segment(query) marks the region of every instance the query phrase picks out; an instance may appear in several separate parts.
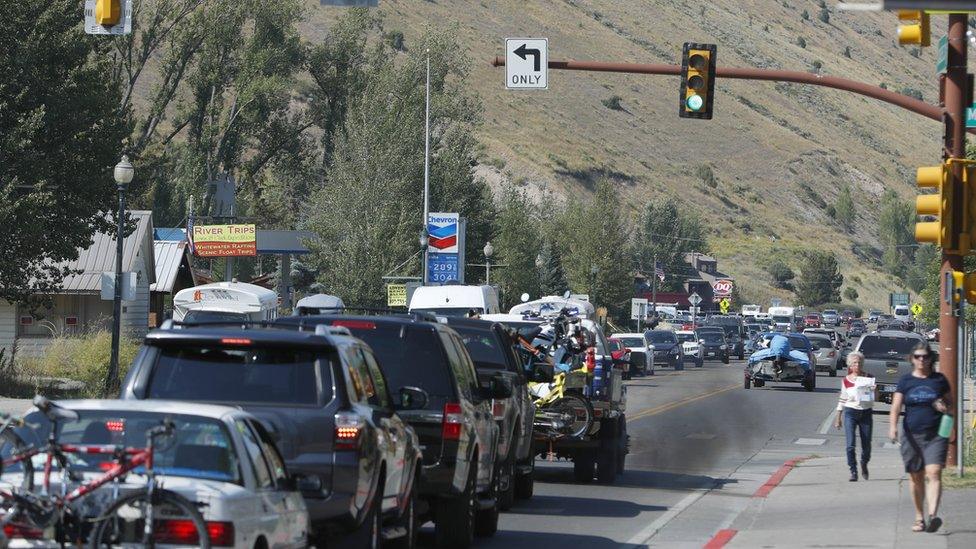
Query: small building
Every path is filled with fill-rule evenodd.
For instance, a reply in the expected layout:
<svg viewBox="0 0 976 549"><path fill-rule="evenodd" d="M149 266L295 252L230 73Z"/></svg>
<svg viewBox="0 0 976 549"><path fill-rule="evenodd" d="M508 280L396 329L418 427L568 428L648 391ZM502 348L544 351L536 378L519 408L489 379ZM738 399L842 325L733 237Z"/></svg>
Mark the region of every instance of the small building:
<svg viewBox="0 0 976 549"><path fill-rule="evenodd" d="M155 240L153 244L155 267L155 282L150 285L150 310L149 327L154 328L159 326L166 317L167 313L172 310L172 297L183 289L194 286L195 282L189 259L188 245L185 239L181 240Z"/></svg>
<svg viewBox="0 0 976 549"><path fill-rule="evenodd" d="M103 272L114 272L116 260L116 241L113 234L95 233L91 247L79 251L78 259L63 264L74 273L66 277L55 292L41 296L46 302L33 311L27 307L0 301L0 347L7 359L15 354L23 356L38 356L46 350L53 338L65 335L79 335L100 329L111 329L113 309L113 301L101 299L101 277ZM136 273L136 300L122 302L122 332L132 337L143 337L149 328L150 286L156 282L152 211L128 211L129 215L136 223L135 230L124 238L122 271Z"/></svg>

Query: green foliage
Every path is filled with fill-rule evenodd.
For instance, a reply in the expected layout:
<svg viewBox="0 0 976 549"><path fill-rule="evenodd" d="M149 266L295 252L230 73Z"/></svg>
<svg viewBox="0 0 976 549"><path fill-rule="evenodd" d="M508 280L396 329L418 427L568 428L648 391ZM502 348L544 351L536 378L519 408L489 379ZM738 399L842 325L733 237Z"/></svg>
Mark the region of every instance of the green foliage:
<svg viewBox="0 0 976 549"><path fill-rule="evenodd" d="M910 202L903 200L895 193L889 190L884 193L881 199L878 227L878 237L884 247L882 262L885 269L888 273L900 278L905 277L906 267L914 260L915 241L913 232L915 217L914 207Z"/></svg>
<svg viewBox="0 0 976 549"><path fill-rule="evenodd" d="M778 288L790 291L794 291L793 281L796 275L792 269L781 260L775 260L766 267L766 271L771 275L773 281L773 285Z"/></svg>
<svg viewBox="0 0 976 549"><path fill-rule="evenodd" d="M905 87L900 90L901 94L909 96L919 100L923 100L923 95L922 91L914 88L909 87Z"/></svg>
<svg viewBox="0 0 976 549"><path fill-rule="evenodd" d="M473 130L480 120L480 105L465 93L468 64L456 39L456 30L433 27L405 57L380 44L368 51L361 68L361 85L350 90L345 99L345 122L335 134L335 148L327 167L326 184L312 190L302 226L319 235L306 262L318 272L317 280L326 291L342 296L347 302L365 305L381 305L385 302L382 277L403 266L396 275L419 274L418 235L423 226L424 118L425 93L426 49L430 49L431 85L431 211L458 212L467 219L467 258L479 258L485 242L493 237L495 210L487 184L472 173L478 155Z"/></svg>
<svg viewBox="0 0 976 549"><path fill-rule="evenodd" d="M494 241L497 256L493 261L506 266L496 270L492 280L500 286L503 308L507 309L519 303L521 294L526 292L533 296L539 295L539 280L536 263L541 235L538 228L540 224L537 208L522 190L510 186L502 192L497 219L497 235Z"/></svg>
<svg viewBox="0 0 976 549"><path fill-rule="evenodd" d="M83 383L82 396L89 398L103 398L107 396L103 392L106 377L108 373L111 354L112 333L104 329L79 337L58 337L53 339L49 348L41 358L21 360L19 376L38 385L43 383L40 378L55 378L75 380ZM120 381L125 375L139 349L139 342L123 337L120 343L119 363L120 367Z"/></svg>
<svg viewBox="0 0 976 549"><path fill-rule="evenodd" d="M807 43L805 39L802 37L798 37L796 42L798 46L805 49L807 47Z"/></svg>
<svg viewBox="0 0 976 549"><path fill-rule="evenodd" d="M610 181L601 180L592 199L586 202L573 199L558 217L553 242L559 250L571 251L571 262L567 254L563 264L570 287L577 293L588 293L594 303L607 307L612 314L621 314L629 310L629 301L633 293L632 265L627 255L627 229L620 210L619 199Z"/></svg>
<svg viewBox="0 0 976 549"><path fill-rule="evenodd" d="M931 275L930 268L933 261L938 261L938 250L933 246L928 243L917 248L912 264L908 267L905 277L905 282L910 289L916 293L921 293L924 289Z"/></svg>
<svg viewBox="0 0 976 549"><path fill-rule="evenodd" d="M631 244L631 253L636 270L648 274L653 274L654 257L667 275L665 280L659 287L666 291L680 291L686 281L680 275L686 268L685 255L694 252L708 253L709 249L705 237L705 230L701 220L692 209L683 207L673 200L662 199L654 202L648 202L638 219Z"/></svg>
<svg viewBox="0 0 976 549"><path fill-rule="evenodd" d="M558 249L554 246L551 237L545 236L539 253L537 267L540 296L563 295L569 287L562 264L562 260Z"/></svg>
<svg viewBox="0 0 976 549"><path fill-rule="evenodd" d="M852 55L850 46L845 46L845 48L843 54L846 58L850 59Z"/></svg>
<svg viewBox="0 0 976 549"><path fill-rule="evenodd" d="M801 14L801 18L806 21L807 21L810 19L810 15L808 11L807 10L803 10Z"/></svg>
<svg viewBox="0 0 976 549"><path fill-rule="evenodd" d="M383 37L387 44L393 49L397 51L405 51L404 39L404 35L402 31L396 30L384 33Z"/></svg>
<svg viewBox="0 0 976 549"><path fill-rule="evenodd" d="M121 93L111 75L111 42L81 32L79 3L74 0L48 0L13 10L0 20L0 135L0 231L4 236L4 255L0 267L0 300L25 301L40 290L57 285L67 273L55 266L59 262L76 258L78 249L88 247L95 231L110 228L100 212L113 209L116 190L111 171L124 151L123 140L128 130L124 119L118 115Z"/></svg>
<svg viewBox="0 0 976 549"><path fill-rule="evenodd" d="M834 205L835 214L835 218L843 229L849 233L852 229L854 224L855 214L855 207L850 187L845 185L841 190L839 195Z"/></svg>
<svg viewBox="0 0 976 549"><path fill-rule="evenodd" d="M855 302L859 299L859 294L857 290L851 287L844 288L843 295L844 299L851 302Z"/></svg>
<svg viewBox="0 0 976 549"><path fill-rule="evenodd" d="M825 24L829 24L830 20L830 14L827 8L823 7L819 12L818 17L821 22Z"/></svg>
<svg viewBox="0 0 976 549"><path fill-rule="evenodd" d="M701 164L696 169L696 173L700 180L708 187L713 189L717 187L717 182L712 167L706 164Z"/></svg>
<svg viewBox="0 0 976 549"><path fill-rule="evenodd" d="M804 305L813 307L830 302L840 301L840 288L843 283L843 275L840 274L834 254L816 251L812 251L805 254L803 266L796 284L796 293L798 301Z"/></svg>
<svg viewBox="0 0 976 549"><path fill-rule="evenodd" d="M618 95L613 95L608 98L601 101L603 105L609 109L614 110L620 111L624 110L621 102L623 98Z"/></svg>

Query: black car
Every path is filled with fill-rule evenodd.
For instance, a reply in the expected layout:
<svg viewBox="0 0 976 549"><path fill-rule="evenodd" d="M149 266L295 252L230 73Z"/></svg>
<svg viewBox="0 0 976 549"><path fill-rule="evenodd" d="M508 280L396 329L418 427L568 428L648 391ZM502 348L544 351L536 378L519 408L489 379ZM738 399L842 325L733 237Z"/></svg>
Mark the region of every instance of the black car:
<svg viewBox="0 0 976 549"><path fill-rule="evenodd" d="M423 466L418 493L428 512L423 515L434 521L437 547L467 547L473 544L473 535L490 536L497 530L498 508L494 475L499 433L491 408L492 400L511 397L511 390L502 376L485 388L480 384L473 361L456 331L435 321L422 320L420 316L386 317L325 315L319 316L279 318L277 324L310 331L319 326L344 326L368 344L374 351L390 387L417 387L425 391L428 397L424 407L399 413L418 434L423 452Z"/></svg>
<svg viewBox="0 0 976 549"><path fill-rule="evenodd" d="M653 354L655 367L658 363L676 369L680 369L683 362L683 357L681 345L677 337L673 331L669 330L650 330L645 332L645 337L654 348Z"/></svg>
<svg viewBox="0 0 976 549"><path fill-rule="evenodd" d="M728 364L730 360L730 350L725 335L725 331L720 327L699 327L695 331L702 349L702 360L715 359L721 360L724 364Z"/></svg>
<svg viewBox="0 0 976 549"><path fill-rule="evenodd" d="M422 390L408 386L397 386L398 399L391 398L388 383L368 346L345 331L323 329L311 334L279 329L251 329L196 326L179 329L160 329L148 334L122 385L121 398L131 400L161 399L224 404L242 408L259 418L273 435L290 471L304 477L301 487L312 525L312 538L318 542L332 534L347 534L346 541L358 547L374 547L381 537L399 537L402 544L409 545L419 525L416 519L417 480L421 470L421 447L416 432L398 415L410 408L425 408L427 397Z"/></svg>
<svg viewBox="0 0 976 549"><path fill-rule="evenodd" d="M745 327L742 317L730 315L713 315L708 318L706 322L706 326L714 326L721 327L725 332L728 349L730 355L736 355L742 361L745 356L745 343L748 338L748 334Z"/></svg>
<svg viewBox="0 0 976 549"><path fill-rule="evenodd" d="M459 334L475 365L479 380L484 385L489 384L492 379L500 375L506 378L512 387L512 397L501 399L494 399L492 403L493 414L500 427L497 467L498 500L500 509L509 509L516 498L526 499L532 496L534 483L533 425L535 410L533 399L528 390L528 381L520 358L516 352L512 333L503 325L495 322L457 317L444 317L444 321Z"/></svg>
<svg viewBox="0 0 976 549"><path fill-rule="evenodd" d="M859 320L853 320L847 332L848 339L851 340L855 338L858 338L862 335L867 332L867 326L863 321Z"/></svg>

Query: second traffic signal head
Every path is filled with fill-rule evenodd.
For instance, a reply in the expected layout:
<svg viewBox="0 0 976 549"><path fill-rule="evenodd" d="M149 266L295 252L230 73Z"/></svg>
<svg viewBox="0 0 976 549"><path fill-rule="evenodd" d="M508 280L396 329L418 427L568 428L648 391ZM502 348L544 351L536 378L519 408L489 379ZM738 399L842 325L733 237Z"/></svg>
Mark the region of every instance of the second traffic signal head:
<svg viewBox="0 0 976 549"><path fill-rule="evenodd" d="M898 39L900 45L916 45L922 47L927 47L931 45L931 36L929 15L922 10L898 10L898 20L909 23L900 25L898 29Z"/></svg>
<svg viewBox="0 0 976 549"><path fill-rule="evenodd" d="M712 112L717 46L708 44L685 43L683 47L680 96L679 117L686 118L712 119Z"/></svg>
<svg viewBox="0 0 976 549"><path fill-rule="evenodd" d="M936 194L919 195L916 200L916 214L920 216L935 216L938 220L932 221L917 222L915 228L916 240L921 243L930 243L946 248L950 243L953 228L952 219L952 187L949 180L947 165L918 168L917 183L919 187L936 189Z"/></svg>

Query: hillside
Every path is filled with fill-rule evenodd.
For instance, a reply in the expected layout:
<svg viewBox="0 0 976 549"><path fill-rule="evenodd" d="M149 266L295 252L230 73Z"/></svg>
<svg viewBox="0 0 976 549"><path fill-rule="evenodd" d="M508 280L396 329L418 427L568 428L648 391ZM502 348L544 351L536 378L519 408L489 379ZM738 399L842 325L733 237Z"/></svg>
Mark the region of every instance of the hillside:
<svg viewBox="0 0 976 549"><path fill-rule="evenodd" d="M679 0L632 0L628 2L573 0L508 0L456 1L380 0L385 28L404 32L407 49L428 23L455 22L472 62L472 83L486 110L480 137L487 148L481 171L496 188L511 180L535 192L550 189L557 197L589 192L595 180L605 174L617 181L632 215L648 200L669 196L708 219L710 242L723 270L737 277L746 300L765 302L775 294L761 265L771 253L785 254L789 262L794 253L815 247L837 252L847 283L859 292L863 306L881 306L898 284L877 270L881 249L875 230L878 198L886 188L908 198L914 195L913 168L935 161L940 156L940 124L880 102L832 90L798 85L719 80L713 121L680 120L677 115L677 78L667 77L552 71L548 91L514 92L504 90L504 69L490 67L492 57L502 55L505 36L540 36L549 38L550 58L675 64L684 41L716 43L720 65L816 70L872 83L884 83L892 90L921 89L927 102L936 101L935 47L916 57L896 44L897 19L890 13L838 12L830 1L828 24L819 19L819 1L721 0L698 4ZM834 228L825 210L846 183L854 192L858 218L852 235ZM309 0L302 31L309 40L319 38L342 10ZM622 110L608 109L602 102L614 95L621 97ZM706 165L714 175L713 187L705 184Z"/></svg>

